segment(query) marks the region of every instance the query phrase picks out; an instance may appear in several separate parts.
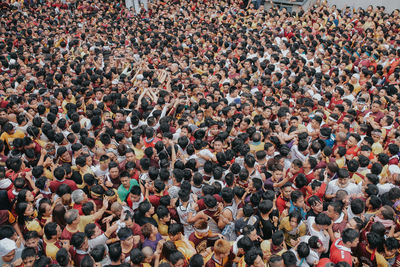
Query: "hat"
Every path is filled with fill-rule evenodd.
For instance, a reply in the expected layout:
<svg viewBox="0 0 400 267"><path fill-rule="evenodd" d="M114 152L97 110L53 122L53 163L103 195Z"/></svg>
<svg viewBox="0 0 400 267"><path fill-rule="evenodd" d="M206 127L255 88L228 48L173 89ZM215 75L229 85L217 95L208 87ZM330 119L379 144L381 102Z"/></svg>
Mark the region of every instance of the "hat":
<svg viewBox="0 0 400 267"><path fill-rule="evenodd" d="M16 249L17 248L16 243L12 240L7 238L3 238L5 239L0 240L0 257L6 256L8 254L12 251Z"/></svg>

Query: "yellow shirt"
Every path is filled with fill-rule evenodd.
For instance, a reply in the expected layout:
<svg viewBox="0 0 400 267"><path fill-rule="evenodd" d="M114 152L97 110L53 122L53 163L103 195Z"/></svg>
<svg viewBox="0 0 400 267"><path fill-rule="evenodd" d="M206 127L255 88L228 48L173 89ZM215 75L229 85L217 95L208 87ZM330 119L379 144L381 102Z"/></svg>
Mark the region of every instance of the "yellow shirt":
<svg viewBox="0 0 400 267"><path fill-rule="evenodd" d="M143 158L144 156L144 151L141 149L139 149L135 147L133 147L133 149L135 153L136 159L139 160Z"/></svg>
<svg viewBox="0 0 400 267"><path fill-rule="evenodd" d="M292 231L294 230L290 224L289 220L289 216L286 216L286 217L282 219L280 225L279 224L279 229L283 230L286 244L290 247L292 247L290 240L294 240L300 237L305 235L307 230L305 224L301 222L298 226L296 231Z"/></svg>
<svg viewBox="0 0 400 267"><path fill-rule="evenodd" d="M337 164L339 168L343 168L345 164L345 158L343 157L341 158L336 160L336 164Z"/></svg>
<svg viewBox="0 0 400 267"><path fill-rule="evenodd" d="M84 230L87 224L96 222L94 220L94 219L93 215L90 215L86 216L80 216L80 221L78 225L78 231L80 232L84 232Z"/></svg>
<svg viewBox="0 0 400 267"><path fill-rule="evenodd" d="M158 225L158 229L159 233L163 236L168 236L168 225L161 223L156 213L155 215L154 213L153 217L156 221Z"/></svg>
<svg viewBox="0 0 400 267"><path fill-rule="evenodd" d="M54 260L56 259L56 255L59 250L59 248L53 243L47 243L46 241L46 248L45 250L46 256L50 257L53 261Z"/></svg>
<svg viewBox="0 0 400 267"><path fill-rule="evenodd" d="M19 138L24 138L25 136L23 132L19 130L17 130L12 134L11 135L5 132L2 135L1 133L0 139L7 143L9 149L12 150L12 143L14 139Z"/></svg>
<svg viewBox="0 0 400 267"><path fill-rule="evenodd" d="M42 226L41 228L39 221L35 219L27 222L26 223L26 229L29 231L37 231L39 234L42 230Z"/></svg>
<svg viewBox="0 0 400 267"><path fill-rule="evenodd" d="M259 142L261 143L257 145L253 144L250 144L250 152L253 153L263 150L264 150L264 144L266 143L262 142Z"/></svg>

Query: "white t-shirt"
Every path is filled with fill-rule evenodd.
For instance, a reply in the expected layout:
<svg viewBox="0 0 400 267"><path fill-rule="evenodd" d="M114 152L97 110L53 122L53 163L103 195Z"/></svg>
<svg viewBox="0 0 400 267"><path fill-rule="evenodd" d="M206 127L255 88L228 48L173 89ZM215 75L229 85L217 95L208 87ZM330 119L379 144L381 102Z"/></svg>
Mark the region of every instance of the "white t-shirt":
<svg viewBox="0 0 400 267"><path fill-rule="evenodd" d="M100 235L95 238L88 240L89 250L90 252L95 246L100 245L105 245L107 240L110 239L106 237L104 233Z"/></svg>
<svg viewBox="0 0 400 267"><path fill-rule="evenodd" d="M198 152L199 156L197 159L196 159L200 166L203 166L206 161L206 160L202 158L203 157L207 157L211 158L215 156L214 155L211 151L207 149L204 149ZM201 155L202 157L200 157Z"/></svg>
<svg viewBox="0 0 400 267"><path fill-rule="evenodd" d="M344 188L339 187L337 184L338 180L337 179L329 182L327 187L326 194L331 194L329 195L335 194L339 190L345 190L349 195L356 194L360 193L361 192L359 188L356 184L352 183L350 183Z"/></svg>
<svg viewBox="0 0 400 267"><path fill-rule="evenodd" d="M320 259L320 254L314 250L310 248L310 252L309 256L307 256L306 260L309 265L312 266L313 266L316 261L318 263ZM311 236L308 235L300 237L300 242L304 242L307 243Z"/></svg>
<svg viewBox="0 0 400 267"><path fill-rule="evenodd" d="M329 242L330 240L329 236L325 235L326 234L322 231L318 231L315 229L314 229L313 225L315 222L315 217L312 216L307 219L307 222L308 232L310 236L316 236L319 238L323 245L325 249L325 252L327 252L329 248Z"/></svg>

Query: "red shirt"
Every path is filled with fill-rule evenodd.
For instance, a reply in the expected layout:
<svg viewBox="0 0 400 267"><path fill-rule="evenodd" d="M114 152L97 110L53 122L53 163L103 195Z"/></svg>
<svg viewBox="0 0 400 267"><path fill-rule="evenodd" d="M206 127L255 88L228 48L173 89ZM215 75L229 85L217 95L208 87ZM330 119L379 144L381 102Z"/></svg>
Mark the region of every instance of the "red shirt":
<svg viewBox="0 0 400 267"><path fill-rule="evenodd" d="M60 181L56 180L51 181L50 184L49 189L50 187L51 192L56 193L56 192L58 188L61 184L66 184L71 187L71 191L74 191L78 189L78 188L75 182L71 180L65 179L64 181Z"/></svg>
<svg viewBox="0 0 400 267"><path fill-rule="evenodd" d="M284 200L281 194L277 199L276 202L276 206L278 209L280 214L281 213L282 213L285 208L286 208L286 203L289 201Z"/></svg>
<svg viewBox="0 0 400 267"><path fill-rule="evenodd" d="M342 241L341 239L337 239L331 246L330 251L330 259L333 263L337 264L339 262L343 261L347 262L350 266L352 266L352 262L351 249L344 246Z"/></svg>
<svg viewBox="0 0 400 267"><path fill-rule="evenodd" d="M155 207L153 208L157 208L159 205L161 196L166 196L167 194L168 196L168 192L166 189L162 194L162 195L161 194L153 195L149 195L149 198L148 196L150 203Z"/></svg>

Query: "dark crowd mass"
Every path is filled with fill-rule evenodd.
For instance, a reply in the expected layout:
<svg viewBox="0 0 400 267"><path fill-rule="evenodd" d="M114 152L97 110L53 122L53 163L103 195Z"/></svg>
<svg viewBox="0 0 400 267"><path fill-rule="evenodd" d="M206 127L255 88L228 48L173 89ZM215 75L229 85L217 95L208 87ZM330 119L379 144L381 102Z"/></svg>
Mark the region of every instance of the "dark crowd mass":
<svg viewBox="0 0 400 267"><path fill-rule="evenodd" d="M361 8L338 8L319 1L307 10L290 11L261 0L192 0L129 0L125 2L84 0L9 0L0 4L0 267L151 267L309 267L400 267L400 112L400 10L387 11L384 6Z"/></svg>

